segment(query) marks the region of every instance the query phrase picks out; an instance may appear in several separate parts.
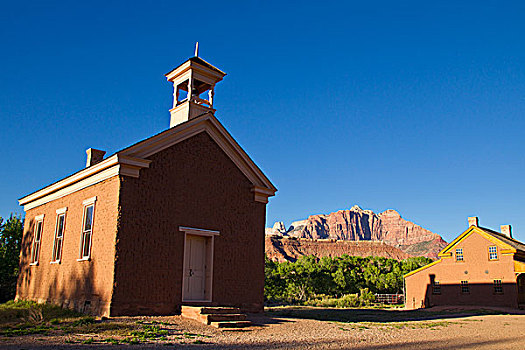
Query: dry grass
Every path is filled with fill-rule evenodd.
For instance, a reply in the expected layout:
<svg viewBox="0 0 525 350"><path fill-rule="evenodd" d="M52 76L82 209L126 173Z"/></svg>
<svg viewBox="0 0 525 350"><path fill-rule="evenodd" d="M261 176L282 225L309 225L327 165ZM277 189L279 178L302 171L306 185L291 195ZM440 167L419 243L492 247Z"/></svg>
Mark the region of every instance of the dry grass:
<svg viewBox="0 0 525 350"><path fill-rule="evenodd" d="M194 343L204 343L203 339L209 337L201 334L185 332L176 328L174 324L152 320L147 321L135 319L98 319L71 310L63 309L57 306L24 301L18 302L11 301L0 305L0 337L10 338L28 336L41 336L66 337L65 342L71 344L97 344L106 343L115 345L120 344L138 344L157 343L170 344L174 342L183 343L190 341Z"/></svg>

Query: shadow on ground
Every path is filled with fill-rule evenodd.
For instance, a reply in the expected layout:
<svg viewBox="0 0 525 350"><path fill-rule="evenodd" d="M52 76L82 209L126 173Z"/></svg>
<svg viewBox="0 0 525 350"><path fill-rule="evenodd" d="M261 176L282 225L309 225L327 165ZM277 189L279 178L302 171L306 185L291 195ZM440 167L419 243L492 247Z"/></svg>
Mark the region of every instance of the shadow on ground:
<svg viewBox="0 0 525 350"><path fill-rule="evenodd" d="M149 349L153 348L172 349L214 349L218 350L227 349L281 349L285 348L290 349L322 349L329 348L361 350L373 350L424 349L439 349L443 350L466 349L494 348L499 349L515 343L516 339L508 338L502 338L497 340L481 341L469 339L456 340L455 342L447 344L440 340L410 341L406 341L387 344L361 344L353 342L338 342L322 340L296 341L297 340L281 341L264 341L253 343L220 343L184 344L178 344L169 346L156 344L142 344L137 346L129 345L124 347L128 349ZM101 345L87 345L39 344L22 344L4 347L5 350L34 349L44 350L51 349L71 349L75 348L88 349L121 349L123 346Z"/></svg>
<svg viewBox="0 0 525 350"><path fill-rule="evenodd" d="M431 309L417 310L392 310L370 309L341 309L308 307L287 307L283 308L268 308L265 313L267 317L272 318L280 318L278 317L290 318L311 319L323 321L356 322L375 322L382 323L395 322L418 321L442 319L450 319L474 316L487 315L498 315L523 314L519 312L506 311L491 309L455 309L435 310Z"/></svg>

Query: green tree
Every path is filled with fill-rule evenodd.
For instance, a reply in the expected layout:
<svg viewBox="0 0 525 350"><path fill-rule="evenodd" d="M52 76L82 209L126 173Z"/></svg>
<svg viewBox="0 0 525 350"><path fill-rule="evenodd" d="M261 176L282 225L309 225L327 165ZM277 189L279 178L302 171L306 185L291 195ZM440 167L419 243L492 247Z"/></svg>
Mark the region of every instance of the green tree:
<svg viewBox="0 0 525 350"><path fill-rule="evenodd" d="M296 261L279 263L266 259L265 278L265 300L271 302L285 302L290 303L305 302L313 297L326 296L344 298L349 307L358 300L362 303L370 303L374 293L403 293L403 275L413 270L430 263L431 259L422 257L412 258L401 261L380 257L365 257L349 256L345 254L339 257L324 257L320 259L314 256L303 256Z"/></svg>
<svg viewBox="0 0 525 350"><path fill-rule="evenodd" d="M0 302L4 302L13 299L16 293L16 286L19 269L19 256L20 252L23 228L23 221L20 216L12 215L4 223L4 219L0 217Z"/></svg>

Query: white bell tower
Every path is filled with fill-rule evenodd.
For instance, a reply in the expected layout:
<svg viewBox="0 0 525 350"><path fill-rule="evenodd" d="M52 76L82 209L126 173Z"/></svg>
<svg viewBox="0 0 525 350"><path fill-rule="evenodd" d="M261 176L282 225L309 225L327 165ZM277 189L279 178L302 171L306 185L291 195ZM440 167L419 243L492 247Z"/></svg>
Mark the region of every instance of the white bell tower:
<svg viewBox="0 0 525 350"><path fill-rule="evenodd" d="M170 128L206 113L214 113L213 102L215 85L222 80L226 74L217 68L202 59L198 55L198 43L196 44L195 56L189 59L185 62L165 75L168 81L173 83L174 89L173 108L169 110L171 115L170 124Z"/></svg>

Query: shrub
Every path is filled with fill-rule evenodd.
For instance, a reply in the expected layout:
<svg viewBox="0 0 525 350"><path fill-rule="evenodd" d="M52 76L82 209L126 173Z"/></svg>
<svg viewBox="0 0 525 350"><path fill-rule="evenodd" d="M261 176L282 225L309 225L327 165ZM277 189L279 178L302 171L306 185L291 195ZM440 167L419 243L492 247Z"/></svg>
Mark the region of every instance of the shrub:
<svg viewBox="0 0 525 350"><path fill-rule="evenodd" d="M366 306L370 305L375 301L375 297L374 293L371 292L367 289L369 288L365 288L360 290L359 298L360 304Z"/></svg>
<svg viewBox="0 0 525 350"><path fill-rule="evenodd" d="M340 307L347 308L352 307L356 307L360 305L360 299L358 295L359 294L348 294L346 295L345 295L339 299L338 298L337 306Z"/></svg>
<svg viewBox="0 0 525 350"><path fill-rule="evenodd" d="M57 319L83 316L79 313L69 309L65 309L55 305L49 304L42 304L31 301L9 301L3 304L0 304L0 323L27 322L35 324L52 321L57 323Z"/></svg>

